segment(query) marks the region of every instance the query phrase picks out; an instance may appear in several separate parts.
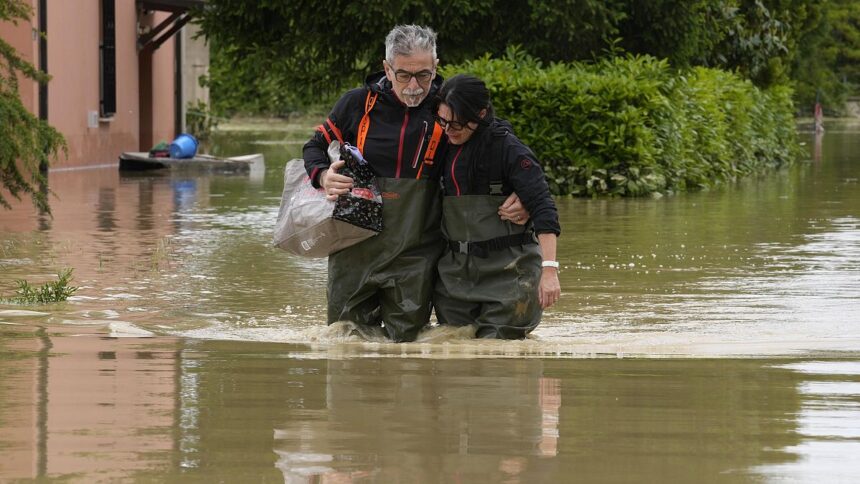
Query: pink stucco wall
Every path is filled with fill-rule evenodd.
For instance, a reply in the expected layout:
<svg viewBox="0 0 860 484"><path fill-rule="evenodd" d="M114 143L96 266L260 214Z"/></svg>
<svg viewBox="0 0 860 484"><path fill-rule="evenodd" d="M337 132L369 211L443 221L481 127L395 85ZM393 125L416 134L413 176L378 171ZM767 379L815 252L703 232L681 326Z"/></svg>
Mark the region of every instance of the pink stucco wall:
<svg viewBox="0 0 860 484"><path fill-rule="evenodd" d="M37 18L33 18L31 22L25 22L19 21L17 25L7 22L0 22L0 37L15 48L22 58L34 65L38 66L38 45L33 33L33 27L38 24ZM26 82L22 76L19 76L21 98L24 105L34 113L38 114L38 86L36 83Z"/></svg>
<svg viewBox="0 0 860 484"><path fill-rule="evenodd" d="M152 70L153 82L153 144L157 143L162 140L169 142L173 139L175 132L175 66L174 62L176 48L174 35L170 40L164 43L154 54ZM156 25L168 17L168 13L160 12L154 15Z"/></svg>
<svg viewBox="0 0 860 484"><path fill-rule="evenodd" d="M51 164L51 169L115 163L122 151L139 151L140 145L139 68L137 46L137 14L134 0L116 1L117 112L110 121L100 121L96 127L88 127L88 112L99 112L99 76L100 0L48 1L48 71L52 78L48 90L48 122L65 136L69 149L68 156L62 156ZM169 140L175 134L174 105L174 67L175 45L172 38L155 51L152 64L153 88L153 140ZM34 64L38 64L38 44L32 35L32 27L39 24L35 16L32 24L0 24L0 34ZM22 81L20 89L24 103L34 114L38 114L38 86L34 83ZM170 14L157 12L144 22L155 26ZM39 2L33 1L34 11Z"/></svg>

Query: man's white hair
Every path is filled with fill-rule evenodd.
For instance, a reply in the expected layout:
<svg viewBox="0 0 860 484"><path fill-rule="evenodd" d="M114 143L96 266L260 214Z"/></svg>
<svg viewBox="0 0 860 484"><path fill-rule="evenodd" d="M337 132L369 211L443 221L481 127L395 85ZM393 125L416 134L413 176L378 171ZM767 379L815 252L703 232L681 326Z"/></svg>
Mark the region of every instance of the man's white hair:
<svg viewBox="0 0 860 484"><path fill-rule="evenodd" d="M431 28L414 25L397 25L390 31L385 40L386 55L386 59L391 65L396 55L409 56L416 52L431 52L434 60L437 58L436 47L436 41L437 35Z"/></svg>

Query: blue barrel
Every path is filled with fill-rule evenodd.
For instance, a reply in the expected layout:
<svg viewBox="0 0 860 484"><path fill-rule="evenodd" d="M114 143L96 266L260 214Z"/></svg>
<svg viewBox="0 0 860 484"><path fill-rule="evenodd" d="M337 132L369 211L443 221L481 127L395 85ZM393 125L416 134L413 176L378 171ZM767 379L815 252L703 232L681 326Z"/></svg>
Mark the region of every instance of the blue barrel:
<svg viewBox="0 0 860 484"><path fill-rule="evenodd" d="M176 138L169 146L169 154L171 158L193 158L196 154L198 146L198 141L191 134L182 133L176 137Z"/></svg>

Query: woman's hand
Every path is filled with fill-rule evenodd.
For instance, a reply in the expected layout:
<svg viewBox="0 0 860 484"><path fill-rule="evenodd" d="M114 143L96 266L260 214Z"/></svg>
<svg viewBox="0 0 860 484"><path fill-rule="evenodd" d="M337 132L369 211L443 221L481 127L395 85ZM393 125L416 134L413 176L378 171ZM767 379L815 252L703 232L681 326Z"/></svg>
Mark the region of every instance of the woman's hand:
<svg viewBox="0 0 860 484"><path fill-rule="evenodd" d="M353 179L344 175L337 173L346 163L342 160L338 160L320 174L320 186L325 190L327 200L336 200L339 195L349 193L353 185Z"/></svg>
<svg viewBox="0 0 860 484"><path fill-rule="evenodd" d="M511 193L499 208L498 213L502 221L507 220L519 225L523 225L527 223L530 217L529 213L522 204L517 194L515 193Z"/></svg>
<svg viewBox="0 0 860 484"><path fill-rule="evenodd" d="M560 283L558 277L558 269L553 267L543 267L539 288L539 301L543 310L553 305L560 297Z"/></svg>

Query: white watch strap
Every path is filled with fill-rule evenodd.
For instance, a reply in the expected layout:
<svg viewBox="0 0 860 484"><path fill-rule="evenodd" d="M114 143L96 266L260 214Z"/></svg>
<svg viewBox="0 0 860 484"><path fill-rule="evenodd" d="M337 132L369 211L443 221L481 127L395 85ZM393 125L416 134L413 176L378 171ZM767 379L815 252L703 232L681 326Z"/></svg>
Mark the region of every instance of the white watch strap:
<svg viewBox="0 0 860 484"><path fill-rule="evenodd" d="M552 267L558 269L559 267L559 263L560 262L547 260L542 262L541 266L544 267Z"/></svg>

